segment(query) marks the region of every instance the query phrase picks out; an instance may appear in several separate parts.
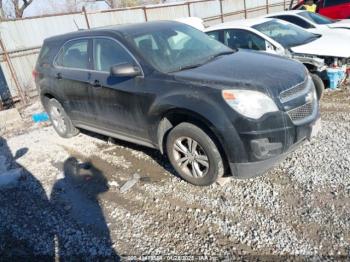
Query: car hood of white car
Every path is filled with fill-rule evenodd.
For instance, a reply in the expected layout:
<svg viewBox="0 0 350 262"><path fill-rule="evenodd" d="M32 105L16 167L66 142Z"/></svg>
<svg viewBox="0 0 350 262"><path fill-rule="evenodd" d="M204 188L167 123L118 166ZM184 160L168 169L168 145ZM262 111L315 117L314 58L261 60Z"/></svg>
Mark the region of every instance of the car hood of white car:
<svg viewBox="0 0 350 262"><path fill-rule="evenodd" d="M319 38L309 43L291 48L293 52L313 55L322 56L333 57L350 58L350 34L349 36L342 34L337 30L337 32L332 32L330 31L321 35Z"/></svg>
<svg viewBox="0 0 350 262"><path fill-rule="evenodd" d="M345 20L340 20L335 23L331 24L326 25L330 28L346 28L350 29L350 19L343 19Z"/></svg>

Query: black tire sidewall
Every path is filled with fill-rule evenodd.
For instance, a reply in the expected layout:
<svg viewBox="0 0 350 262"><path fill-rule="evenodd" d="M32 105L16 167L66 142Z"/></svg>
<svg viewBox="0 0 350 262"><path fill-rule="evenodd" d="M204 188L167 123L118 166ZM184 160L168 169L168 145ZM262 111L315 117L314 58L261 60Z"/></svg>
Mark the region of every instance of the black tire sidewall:
<svg viewBox="0 0 350 262"><path fill-rule="evenodd" d="M324 90L325 88L324 84L321 78L316 74L311 74L312 79L316 89L317 97L319 101L322 99Z"/></svg>
<svg viewBox="0 0 350 262"><path fill-rule="evenodd" d="M216 145L211 137L205 132L200 128L190 123L182 123L177 126L171 130L167 137L166 146L168 157L172 165L181 178L190 183L199 186L206 186L210 185L223 175L224 171L223 161L220 153ZM205 152L208 157L209 163L209 169L207 173L204 177L200 178L195 178L187 175L183 173L176 163L173 153L173 143L180 137L189 137L195 140L202 148Z"/></svg>

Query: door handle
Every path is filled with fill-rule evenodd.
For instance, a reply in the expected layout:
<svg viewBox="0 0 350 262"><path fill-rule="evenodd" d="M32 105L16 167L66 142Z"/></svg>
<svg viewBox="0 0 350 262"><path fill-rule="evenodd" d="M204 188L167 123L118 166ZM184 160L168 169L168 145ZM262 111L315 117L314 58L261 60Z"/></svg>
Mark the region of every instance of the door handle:
<svg viewBox="0 0 350 262"><path fill-rule="evenodd" d="M98 87L96 88L101 87L101 84L99 80L93 80L95 81L91 81L90 84L91 85L94 87Z"/></svg>
<svg viewBox="0 0 350 262"><path fill-rule="evenodd" d="M62 78L62 74L61 73L57 73L56 78L59 80L63 79Z"/></svg>

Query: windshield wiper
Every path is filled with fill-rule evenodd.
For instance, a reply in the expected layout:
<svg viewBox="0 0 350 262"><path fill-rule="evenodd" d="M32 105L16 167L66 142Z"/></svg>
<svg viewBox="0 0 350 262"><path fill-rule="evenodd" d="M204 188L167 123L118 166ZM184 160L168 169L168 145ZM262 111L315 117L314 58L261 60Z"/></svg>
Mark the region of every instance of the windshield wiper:
<svg viewBox="0 0 350 262"><path fill-rule="evenodd" d="M225 55L227 55L231 54L235 52L234 50L229 50L231 51L226 51L218 53L209 57L209 59L208 59L202 63L193 64L189 65L182 66L177 69L171 72L176 72L185 70L199 67L211 61L217 57Z"/></svg>
<svg viewBox="0 0 350 262"><path fill-rule="evenodd" d="M211 61L220 56L228 55L232 54L236 52L236 50L231 50L227 51L224 51L213 55L209 57L210 58L206 60L203 64L209 63Z"/></svg>
<svg viewBox="0 0 350 262"><path fill-rule="evenodd" d="M169 73L181 71L189 69L196 68L204 64L202 63L196 63L198 64L194 64L182 66L173 71L172 71Z"/></svg>
<svg viewBox="0 0 350 262"><path fill-rule="evenodd" d="M214 58L225 55L229 55L234 53L238 50L230 50L228 51L224 51L216 54L211 57L212 58Z"/></svg>

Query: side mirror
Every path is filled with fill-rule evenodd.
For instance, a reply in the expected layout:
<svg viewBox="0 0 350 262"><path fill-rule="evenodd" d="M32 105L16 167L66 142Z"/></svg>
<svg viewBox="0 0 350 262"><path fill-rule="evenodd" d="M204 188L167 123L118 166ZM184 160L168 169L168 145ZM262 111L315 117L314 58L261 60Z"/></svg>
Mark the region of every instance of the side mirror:
<svg viewBox="0 0 350 262"><path fill-rule="evenodd" d="M135 77L141 75L141 69L137 66L128 63L125 63L121 64L115 65L111 67L110 72L112 76L123 77Z"/></svg>

